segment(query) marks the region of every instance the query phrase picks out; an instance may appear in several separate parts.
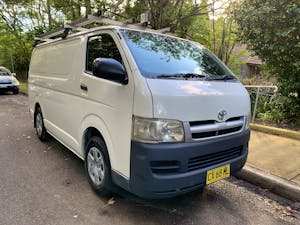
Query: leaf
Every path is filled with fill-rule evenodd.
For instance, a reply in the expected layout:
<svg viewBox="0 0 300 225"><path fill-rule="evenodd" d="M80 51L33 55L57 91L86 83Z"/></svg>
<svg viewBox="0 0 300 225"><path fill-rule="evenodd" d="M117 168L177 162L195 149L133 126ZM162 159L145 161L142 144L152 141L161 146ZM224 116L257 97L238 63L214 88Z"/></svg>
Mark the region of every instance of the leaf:
<svg viewBox="0 0 300 225"><path fill-rule="evenodd" d="M177 211L176 207L175 209L174 207L171 211L170 209L170 213L176 213Z"/></svg>
<svg viewBox="0 0 300 225"><path fill-rule="evenodd" d="M113 196L112 198L110 198L107 202L108 205L114 205L116 201L115 200Z"/></svg>

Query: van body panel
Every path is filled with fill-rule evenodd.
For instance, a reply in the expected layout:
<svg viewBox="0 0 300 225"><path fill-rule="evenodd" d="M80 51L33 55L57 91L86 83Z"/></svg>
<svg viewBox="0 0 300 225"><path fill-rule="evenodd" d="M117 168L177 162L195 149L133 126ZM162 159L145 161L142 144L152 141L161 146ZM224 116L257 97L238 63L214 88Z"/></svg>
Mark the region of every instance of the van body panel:
<svg viewBox="0 0 300 225"><path fill-rule="evenodd" d="M160 79L147 79L153 98L153 112L155 118L163 118L174 119L182 121L199 121L214 120L218 121L218 113L222 110L228 111L224 120L232 117L248 115L250 111L249 96L247 92L240 82L225 81L210 81L188 80Z"/></svg>
<svg viewBox="0 0 300 225"><path fill-rule="evenodd" d="M131 69L121 43L114 32L110 31L101 31L74 40L70 40L37 47L33 52L32 61L29 73L29 100L31 112L34 112L34 107L37 102L42 108L46 129L63 143L83 158L84 158L83 141L84 129L91 127L96 128L102 135L107 146L110 157L111 164L111 168L128 179L130 174L130 148L133 106L134 80L131 74ZM87 37L102 33L107 33L111 35L117 45L124 60L124 64L129 77L129 85L124 85L111 81L95 77L91 74L85 72ZM58 55L64 55L68 58L68 54L77 56L64 59L50 61L50 64L44 63L42 68L39 67L40 57L43 57L45 61ZM69 45L64 46L64 42L72 43L73 51L68 53L68 49ZM68 72L56 70L57 67L69 67ZM88 87L87 93L79 88L82 83ZM46 59L43 54L47 55ZM152 108L151 104L147 104Z"/></svg>
<svg viewBox="0 0 300 225"><path fill-rule="evenodd" d="M77 138L77 124L73 120L78 117L76 107L74 104L78 104L78 94L76 91L76 76L81 68L81 64L75 62L77 59L82 60L83 54L81 54L83 45L82 44L82 38L77 38L66 41L36 48L33 52L31 62L29 75L29 89L31 93L29 97L30 105L34 105L38 102L42 109L46 129L63 143L78 154L80 153L80 149L79 142Z"/></svg>
<svg viewBox="0 0 300 225"><path fill-rule="evenodd" d="M132 73L137 77L135 80L134 103L133 101L133 115L139 116L142 117L151 118L153 117L152 96L151 92L148 86L147 80L143 77L140 74L137 70Z"/></svg>
<svg viewBox="0 0 300 225"><path fill-rule="evenodd" d="M86 118L92 113L97 115L110 133L106 136L111 140L105 140L105 142L110 142L111 146L107 146L109 153L111 166L113 170L117 171L125 177L129 179L130 171L130 148L133 106L134 84L134 79L132 75L130 66L125 52L120 41L115 33L110 31L98 32L98 34L110 34L117 46L122 57L122 60L128 76L129 81L127 85L125 85L104 79L98 78L87 72L81 73L79 79L80 83L79 86L83 84L87 86L88 91L80 90L80 94L84 100L80 108L81 114L80 118ZM87 38L96 35L94 34L89 34ZM85 49L87 45L85 44Z"/></svg>

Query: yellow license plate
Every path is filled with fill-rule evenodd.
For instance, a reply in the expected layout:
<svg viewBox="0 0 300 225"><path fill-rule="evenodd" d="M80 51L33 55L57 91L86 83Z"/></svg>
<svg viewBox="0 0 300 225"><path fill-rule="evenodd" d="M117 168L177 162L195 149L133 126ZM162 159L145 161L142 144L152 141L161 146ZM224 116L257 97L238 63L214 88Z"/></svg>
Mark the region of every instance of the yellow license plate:
<svg viewBox="0 0 300 225"><path fill-rule="evenodd" d="M207 185L215 182L228 177L230 176L230 164L228 164L223 166L207 171L206 182Z"/></svg>

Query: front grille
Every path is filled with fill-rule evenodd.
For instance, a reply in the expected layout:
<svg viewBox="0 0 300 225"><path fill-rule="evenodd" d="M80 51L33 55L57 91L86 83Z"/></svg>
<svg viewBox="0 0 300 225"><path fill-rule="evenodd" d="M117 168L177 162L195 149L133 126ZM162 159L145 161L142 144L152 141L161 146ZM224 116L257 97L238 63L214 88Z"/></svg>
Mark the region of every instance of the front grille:
<svg viewBox="0 0 300 225"><path fill-rule="evenodd" d="M179 171L180 167L179 161L169 161L166 160L162 161L151 161L150 164L151 169L153 173L160 174L166 174L175 173Z"/></svg>
<svg viewBox="0 0 300 225"><path fill-rule="evenodd" d="M12 82L0 82L0 84L12 84Z"/></svg>
<svg viewBox="0 0 300 225"><path fill-rule="evenodd" d="M243 127L244 123L244 117L242 116L240 117L234 117L230 118L224 122L220 122L212 120L202 121L195 121L189 122L190 130L192 139L196 140L204 138L209 138L233 133L241 131Z"/></svg>
<svg viewBox="0 0 300 225"><path fill-rule="evenodd" d="M191 158L188 161L188 171L191 171L204 168L221 163L225 162L227 161L238 157L241 156L243 148L243 146L239 146L237 147L231 148L223 151L209 154Z"/></svg>

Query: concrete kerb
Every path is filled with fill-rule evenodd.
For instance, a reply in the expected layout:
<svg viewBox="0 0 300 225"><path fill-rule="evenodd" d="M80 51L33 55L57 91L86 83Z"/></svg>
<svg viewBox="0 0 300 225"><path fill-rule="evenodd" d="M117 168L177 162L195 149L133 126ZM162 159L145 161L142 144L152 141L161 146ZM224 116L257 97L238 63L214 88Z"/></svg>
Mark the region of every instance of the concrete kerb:
<svg viewBox="0 0 300 225"><path fill-rule="evenodd" d="M260 170L255 168L248 165L245 165L243 169L236 174L233 176L235 176L242 179L259 186L263 188L269 189L270 191L279 195L286 198L291 199L289 200L300 202L300 186L294 183L273 175Z"/></svg>
<svg viewBox="0 0 300 225"><path fill-rule="evenodd" d="M257 131L273 134L289 138L291 138L295 139L300 140L300 132L284 129L280 128L272 127L256 124L250 124L250 128Z"/></svg>

